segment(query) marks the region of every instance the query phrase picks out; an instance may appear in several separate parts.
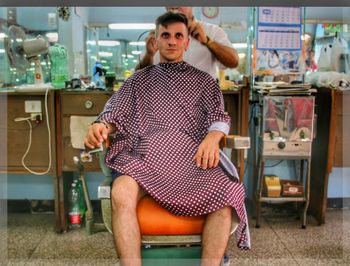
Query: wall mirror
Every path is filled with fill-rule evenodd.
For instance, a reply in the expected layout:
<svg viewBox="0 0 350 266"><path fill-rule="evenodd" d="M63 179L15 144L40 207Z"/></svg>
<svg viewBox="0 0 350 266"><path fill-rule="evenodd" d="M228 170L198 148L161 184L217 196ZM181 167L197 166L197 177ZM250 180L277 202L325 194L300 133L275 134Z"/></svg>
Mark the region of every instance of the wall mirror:
<svg viewBox="0 0 350 266"><path fill-rule="evenodd" d="M153 23L158 16L166 11L164 7L121 7L109 8L99 7L94 9L90 14L89 25L86 30L87 61L87 73L91 75L96 60L100 60L107 71L107 74L115 75L117 80L123 80L134 71L141 55L145 50L145 39L150 31L145 28L146 24ZM247 24L248 8L236 7L219 7L211 8L193 7L193 15L199 20L218 25L224 29L233 45L238 51L241 61L240 66L235 70L227 70L225 74L231 79L240 79L246 72L247 42L248 27ZM131 29L112 29L108 27L110 23L140 23L139 28Z"/></svg>

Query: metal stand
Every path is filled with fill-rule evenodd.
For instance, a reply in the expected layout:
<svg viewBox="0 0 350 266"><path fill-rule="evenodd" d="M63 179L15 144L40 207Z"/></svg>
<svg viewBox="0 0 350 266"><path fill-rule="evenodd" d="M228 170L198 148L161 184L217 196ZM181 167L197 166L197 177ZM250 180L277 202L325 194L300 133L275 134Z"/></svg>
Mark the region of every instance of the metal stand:
<svg viewBox="0 0 350 266"><path fill-rule="evenodd" d="M258 159L258 184L257 191L255 195L256 201L256 228L260 228L261 208L261 202L272 203L299 202L304 202L304 207L302 217L302 224L301 228L306 229L306 220L307 210L309 205L310 189L310 179L311 161L311 157L299 156L264 156L260 155ZM291 160L301 160L300 175L300 182L304 184L304 195L301 197L278 197L274 198L263 195L264 169L266 160L282 160L280 159ZM307 168L306 173L304 173L305 161L307 164Z"/></svg>
<svg viewBox="0 0 350 266"><path fill-rule="evenodd" d="M276 204L290 202L303 203L302 222L302 228L306 228L306 218L310 197L310 183L311 161L312 142L314 135L314 96L300 96L280 95L276 96L266 95L261 95L259 99L260 109L259 129L255 133L255 143L258 143L257 164L255 170L255 174L256 178L254 184L255 189L256 227L260 228L261 208L262 202ZM277 194L273 197L263 194L265 162L269 160L287 160L300 161L300 168L296 172L298 178L293 178L303 184L304 190L303 194L283 196Z"/></svg>

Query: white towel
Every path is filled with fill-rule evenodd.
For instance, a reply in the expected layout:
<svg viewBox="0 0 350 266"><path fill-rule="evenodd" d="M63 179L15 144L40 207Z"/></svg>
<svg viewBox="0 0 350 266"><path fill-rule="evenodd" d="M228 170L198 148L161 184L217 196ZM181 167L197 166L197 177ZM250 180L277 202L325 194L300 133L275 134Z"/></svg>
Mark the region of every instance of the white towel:
<svg viewBox="0 0 350 266"><path fill-rule="evenodd" d="M97 116L71 116L70 119L70 127L71 143L73 148L80 149L85 149L84 143L84 139L87 133L88 129L92 122L96 120Z"/></svg>

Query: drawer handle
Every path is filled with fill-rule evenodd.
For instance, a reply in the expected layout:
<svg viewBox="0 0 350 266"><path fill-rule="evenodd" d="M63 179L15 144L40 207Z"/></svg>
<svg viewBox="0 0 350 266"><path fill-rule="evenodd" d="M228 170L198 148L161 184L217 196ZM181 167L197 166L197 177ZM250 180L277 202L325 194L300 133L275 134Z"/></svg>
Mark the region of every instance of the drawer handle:
<svg viewBox="0 0 350 266"><path fill-rule="evenodd" d="M84 104L85 108L87 109L91 109L93 106L94 105L92 101L90 100L86 100Z"/></svg>

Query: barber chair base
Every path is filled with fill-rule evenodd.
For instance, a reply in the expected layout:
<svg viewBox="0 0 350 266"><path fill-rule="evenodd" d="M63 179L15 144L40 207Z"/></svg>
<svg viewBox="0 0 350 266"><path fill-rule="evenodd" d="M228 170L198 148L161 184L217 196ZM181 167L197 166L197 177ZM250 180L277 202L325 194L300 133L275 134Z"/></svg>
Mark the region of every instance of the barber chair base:
<svg viewBox="0 0 350 266"><path fill-rule="evenodd" d="M171 265L175 266L182 265L200 265L201 251L201 247L197 246L191 247L167 247L147 248L143 248L141 253L142 257L142 266L161 266L166 265L170 266Z"/></svg>
<svg viewBox="0 0 350 266"><path fill-rule="evenodd" d="M164 247L148 248L144 248L141 250L142 262L142 266L165 266L163 265L172 266L179 266L177 265L186 266L196 266L201 264L201 258L202 248L199 246L192 246L188 247ZM220 266L228 266L230 263L229 257L225 255L220 264Z"/></svg>

